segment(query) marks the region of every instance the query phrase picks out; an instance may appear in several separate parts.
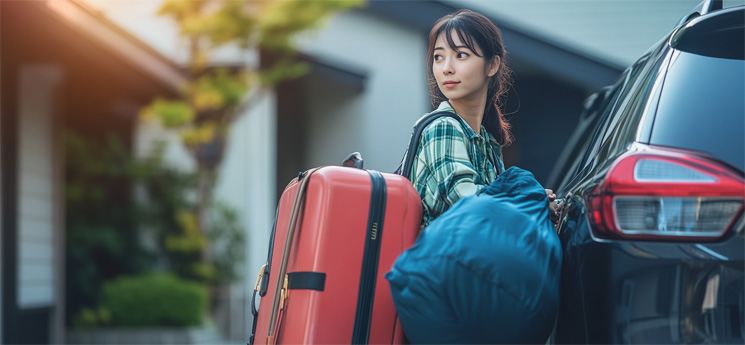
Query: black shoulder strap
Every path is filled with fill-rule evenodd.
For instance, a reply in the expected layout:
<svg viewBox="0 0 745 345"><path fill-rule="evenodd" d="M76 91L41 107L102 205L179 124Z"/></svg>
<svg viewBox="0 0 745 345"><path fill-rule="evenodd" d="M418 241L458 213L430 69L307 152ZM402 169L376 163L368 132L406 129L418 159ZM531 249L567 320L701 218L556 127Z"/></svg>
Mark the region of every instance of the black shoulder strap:
<svg viewBox="0 0 745 345"><path fill-rule="evenodd" d="M411 172L414 160L417 155L417 150L420 137L424 129L435 120L441 117L450 117L458 120L462 127L463 126L468 125L458 115L450 111L438 111L430 114L417 123L413 131L406 151L404 154L405 157L394 172L395 173L403 176L410 180L412 179ZM492 149L492 162L499 176L501 171L496 154Z"/></svg>
<svg viewBox="0 0 745 345"><path fill-rule="evenodd" d="M393 173L401 175L410 180L411 180L411 171L413 167L413 162L416 157L420 137L424 129L435 120L441 117L445 117L445 116L453 118L459 121L462 121L458 115L450 111L438 111L430 114L418 122L413 130L407 149L404 154L404 158L397 168Z"/></svg>

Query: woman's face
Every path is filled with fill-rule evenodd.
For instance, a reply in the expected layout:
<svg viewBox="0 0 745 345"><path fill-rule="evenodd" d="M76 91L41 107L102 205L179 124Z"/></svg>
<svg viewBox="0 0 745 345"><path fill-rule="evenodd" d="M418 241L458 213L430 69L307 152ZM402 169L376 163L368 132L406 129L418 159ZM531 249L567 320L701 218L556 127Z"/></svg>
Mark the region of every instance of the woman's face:
<svg viewBox="0 0 745 345"><path fill-rule="evenodd" d="M464 101L485 101L489 78L498 72L498 56L487 66L484 58L477 55L484 56L479 47L475 46L476 52L470 51L454 31L450 34L456 46L455 50L451 49L444 35L439 36L434 47L432 71L437 82L439 88L446 98L451 101L455 100Z"/></svg>

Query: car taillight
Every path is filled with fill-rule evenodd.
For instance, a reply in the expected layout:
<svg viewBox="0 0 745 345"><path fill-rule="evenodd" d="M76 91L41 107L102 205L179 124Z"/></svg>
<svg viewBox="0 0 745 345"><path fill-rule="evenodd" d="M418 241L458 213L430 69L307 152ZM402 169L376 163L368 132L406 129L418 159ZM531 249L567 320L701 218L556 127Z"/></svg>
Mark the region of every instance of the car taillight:
<svg viewBox="0 0 745 345"><path fill-rule="evenodd" d="M649 147L636 143L634 149L618 158L608 171L605 178L585 199L594 235L599 238L697 241L714 240L721 237L732 227L743 211L745 196L745 181L726 167L713 161L680 151Z"/></svg>

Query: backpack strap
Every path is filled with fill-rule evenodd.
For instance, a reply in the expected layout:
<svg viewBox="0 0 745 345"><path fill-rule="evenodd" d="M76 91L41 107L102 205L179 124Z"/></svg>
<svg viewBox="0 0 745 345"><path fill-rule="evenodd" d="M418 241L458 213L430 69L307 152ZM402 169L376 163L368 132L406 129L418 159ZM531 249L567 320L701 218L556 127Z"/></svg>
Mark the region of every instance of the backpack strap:
<svg viewBox="0 0 745 345"><path fill-rule="evenodd" d="M413 131L407 149L401 162L394 172L396 174L403 176L411 181L412 177L411 172L413 168L413 163L417 155L417 149L419 145L419 141L422 133L426 127L434 121L441 117L450 117L455 119L463 126L467 125L462 118L453 112L444 110L431 113L418 122ZM492 150L492 162L497 171L497 175L501 174L500 164L494 150Z"/></svg>

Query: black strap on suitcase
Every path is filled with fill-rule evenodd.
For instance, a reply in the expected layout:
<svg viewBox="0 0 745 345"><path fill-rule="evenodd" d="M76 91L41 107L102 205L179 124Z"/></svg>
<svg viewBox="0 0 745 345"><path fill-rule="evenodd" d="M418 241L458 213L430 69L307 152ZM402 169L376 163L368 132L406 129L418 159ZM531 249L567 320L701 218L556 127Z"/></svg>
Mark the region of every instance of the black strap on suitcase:
<svg viewBox="0 0 745 345"><path fill-rule="evenodd" d="M385 213L387 192L385 180L382 174L376 171L368 171L372 184L371 197L363 258L358 296L358 300L351 344L368 344L369 340L376 281Z"/></svg>

